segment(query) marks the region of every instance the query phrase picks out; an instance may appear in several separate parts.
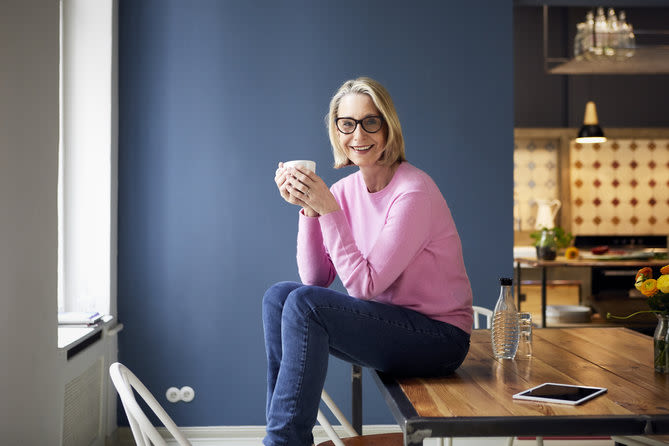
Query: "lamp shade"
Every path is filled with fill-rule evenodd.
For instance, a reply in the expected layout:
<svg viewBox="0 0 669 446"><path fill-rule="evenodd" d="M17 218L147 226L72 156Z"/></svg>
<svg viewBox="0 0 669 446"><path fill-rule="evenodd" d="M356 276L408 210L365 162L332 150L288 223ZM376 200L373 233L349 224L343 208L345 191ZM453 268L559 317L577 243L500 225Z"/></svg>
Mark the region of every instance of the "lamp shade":
<svg viewBox="0 0 669 446"><path fill-rule="evenodd" d="M581 143L601 143L606 142L606 138L604 135L603 131L599 125L597 115L595 103L589 100L586 104L585 115L583 125L579 131L576 142Z"/></svg>

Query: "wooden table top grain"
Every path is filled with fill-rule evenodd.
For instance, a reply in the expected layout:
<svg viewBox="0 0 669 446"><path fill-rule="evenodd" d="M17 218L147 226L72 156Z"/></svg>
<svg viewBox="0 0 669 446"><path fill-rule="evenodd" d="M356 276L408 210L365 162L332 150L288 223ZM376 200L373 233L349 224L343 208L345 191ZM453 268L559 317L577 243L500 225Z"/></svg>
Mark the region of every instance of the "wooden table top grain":
<svg viewBox="0 0 669 446"><path fill-rule="evenodd" d="M633 435L669 433L669 375L655 373L653 366L653 341L651 337L621 327L586 327L582 328L538 328L533 332L533 355L530 359L497 360L492 353L490 330L473 330L470 351L461 367L452 375L433 378L394 378L376 371L375 378L405 434L406 444L422 444L422 437L447 436L586 435ZM609 390L605 393L578 406L511 399L512 395L546 382L605 387Z"/></svg>
<svg viewBox="0 0 669 446"><path fill-rule="evenodd" d="M652 338L624 328L572 328L568 329L534 329L533 355L530 359L498 360L493 358L489 330L474 330L470 351L464 363L453 375L439 378L412 378L399 380L400 386L421 417L455 417L529 415L575 415L646 414L669 413L669 380L667 376L655 373L653 367L653 345ZM609 390L599 397L577 406L528 401L512 400L512 395L545 382L550 382L605 387Z"/></svg>

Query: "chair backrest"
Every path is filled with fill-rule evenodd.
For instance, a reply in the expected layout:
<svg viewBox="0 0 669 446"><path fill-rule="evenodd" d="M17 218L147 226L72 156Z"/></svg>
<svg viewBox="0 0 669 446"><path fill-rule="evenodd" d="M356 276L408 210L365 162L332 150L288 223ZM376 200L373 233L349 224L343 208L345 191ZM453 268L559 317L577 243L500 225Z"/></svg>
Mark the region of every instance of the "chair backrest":
<svg viewBox="0 0 669 446"><path fill-rule="evenodd" d="M484 316L486 319L486 326L483 328L491 328L492 321L493 311L483 307L477 306L473 306L474 324L474 329L479 329L480 327L479 320L480 316Z"/></svg>
<svg viewBox="0 0 669 446"><path fill-rule="evenodd" d="M335 417L341 424L348 435L353 436L359 435L337 406L329 395L323 389L321 396L322 400ZM317 419L319 423L324 429L327 435L336 446L345 446L340 437L336 433L331 424L321 410L318 411Z"/></svg>
<svg viewBox="0 0 669 446"><path fill-rule="evenodd" d="M188 439L183 435L177 426L141 381L123 364L116 362L109 367L110 376L122 402L126 414L135 440L138 446L166 446L167 444L141 408L135 398L135 391L138 393L172 435L180 446L192 446Z"/></svg>

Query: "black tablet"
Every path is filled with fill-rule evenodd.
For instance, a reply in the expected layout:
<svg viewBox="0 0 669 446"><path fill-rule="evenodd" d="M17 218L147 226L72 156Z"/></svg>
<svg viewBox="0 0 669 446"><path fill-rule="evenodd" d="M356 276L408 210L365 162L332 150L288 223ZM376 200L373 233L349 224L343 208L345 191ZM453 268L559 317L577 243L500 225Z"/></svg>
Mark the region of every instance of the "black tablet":
<svg viewBox="0 0 669 446"><path fill-rule="evenodd" d="M513 395L514 399L528 400L555 403L575 405L580 404L601 394L607 391L607 388L575 385L552 383L545 383L540 385Z"/></svg>

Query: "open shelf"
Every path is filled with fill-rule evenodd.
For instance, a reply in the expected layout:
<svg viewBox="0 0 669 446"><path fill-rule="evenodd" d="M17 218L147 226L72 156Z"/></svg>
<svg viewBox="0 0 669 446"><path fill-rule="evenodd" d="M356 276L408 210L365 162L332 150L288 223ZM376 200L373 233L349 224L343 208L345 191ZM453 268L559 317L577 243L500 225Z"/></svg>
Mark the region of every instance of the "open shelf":
<svg viewBox="0 0 669 446"><path fill-rule="evenodd" d="M550 74L601 74L624 75L661 74L669 74L669 46L659 46L655 47L641 47L636 49L634 55L624 60L617 60L604 58L595 60L573 59L549 69Z"/></svg>

